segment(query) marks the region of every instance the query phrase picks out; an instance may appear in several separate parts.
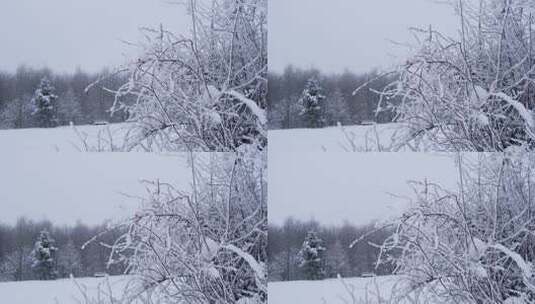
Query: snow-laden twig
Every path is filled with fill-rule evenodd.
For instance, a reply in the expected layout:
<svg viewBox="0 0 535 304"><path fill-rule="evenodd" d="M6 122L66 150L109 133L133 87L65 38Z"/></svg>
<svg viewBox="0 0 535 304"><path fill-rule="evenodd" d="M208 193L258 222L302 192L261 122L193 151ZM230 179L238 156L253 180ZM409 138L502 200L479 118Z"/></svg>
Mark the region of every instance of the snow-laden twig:
<svg viewBox="0 0 535 304"><path fill-rule="evenodd" d="M257 118L260 122L262 124L266 124L267 122L265 111L265 110L261 109L256 102L246 97L242 94L238 92L233 90L230 90L225 92L225 93L234 97L235 97L246 105Z"/></svg>

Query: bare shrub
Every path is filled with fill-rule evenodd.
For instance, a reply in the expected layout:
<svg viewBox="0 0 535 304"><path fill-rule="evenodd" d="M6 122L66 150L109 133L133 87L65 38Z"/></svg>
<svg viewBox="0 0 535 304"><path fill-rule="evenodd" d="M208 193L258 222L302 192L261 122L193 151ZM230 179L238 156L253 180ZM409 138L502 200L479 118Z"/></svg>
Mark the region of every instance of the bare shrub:
<svg viewBox="0 0 535 304"><path fill-rule="evenodd" d="M394 263L395 273L401 275L408 283L404 294L420 291L435 295L440 303L511 303L515 301L535 303L535 281L533 277L535 216L533 191L534 183L535 156L528 152L520 150L515 152L490 154L466 157L459 156L459 191L450 191L430 182L413 183L415 197L411 208L390 224L395 227L395 232L382 245L378 263Z"/></svg>
<svg viewBox="0 0 535 304"><path fill-rule="evenodd" d="M112 112L123 110L129 112L132 131L129 135L127 149L132 149L148 140L169 151L234 151L243 144L252 144L263 147L266 143L266 127L267 57L267 0L239 1L222 0L200 1L189 0L185 6L191 18L191 32L187 35L179 35L162 29L145 29L147 42L141 46L143 54L120 71L129 73L129 81L115 91L117 97ZM122 96L136 95L136 103L123 102Z"/></svg>
<svg viewBox="0 0 535 304"><path fill-rule="evenodd" d="M476 1L448 0L459 15L459 37L449 37L431 28L414 30L418 41L416 52L395 70L387 74L397 75L399 79L379 93L382 97L377 110L397 113L394 120L399 123L391 150L419 147L427 150L450 151L503 151L512 146L524 146L532 148L535 128L533 111L535 104L534 68L535 64L533 53L534 15L535 4L531 1L517 0L484 0ZM432 143L426 145L421 142Z"/></svg>
<svg viewBox="0 0 535 304"><path fill-rule="evenodd" d="M264 303L267 298L267 268L264 264L266 260L267 226L266 188L264 175L265 163L263 157L253 148L248 151L242 151L238 154L230 153L190 154L193 180L191 190L180 190L169 184L158 181L147 183L148 196L142 201L142 206L133 217L120 224L129 231L110 245L113 251L109 263L125 262L128 266L127 272L132 278L124 296L127 301L146 301L154 303Z"/></svg>

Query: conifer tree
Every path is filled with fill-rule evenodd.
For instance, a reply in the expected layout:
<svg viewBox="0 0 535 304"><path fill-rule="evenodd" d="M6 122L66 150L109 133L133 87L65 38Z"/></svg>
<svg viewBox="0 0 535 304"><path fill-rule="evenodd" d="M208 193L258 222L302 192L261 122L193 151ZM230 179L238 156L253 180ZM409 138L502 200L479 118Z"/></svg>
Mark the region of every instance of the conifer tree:
<svg viewBox="0 0 535 304"><path fill-rule="evenodd" d="M49 231L43 230L40 234L38 239L35 244L34 248L31 254L32 264L32 268L37 276L39 280L51 280L55 279L57 273L55 267L55 253L58 249L54 245L54 240L50 236Z"/></svg>
<svg viewBox="0 0 535 304"><path fill-rule="evenodd" d="M32 101L34 108L33 113L37 126L47 128L53 127L57 125L57 118L56 101L58 96L54 94L55 89L50 82L45 76L41 81L39 86L35 92Z"/></svg>
<svg viewBox="0 0 535 304"><path fill-rule="evenodd" d="M301 262L300 267L302 268L305 279L310 280L319 280L325 278L325 266L324 257L325 247L323 247L323 242L317 235L315 231L309 231L307 234L300 251Z"/></svg>
<svg viewBox="0 0 535 304"><path fill-rule="evenodd" d="M307 128L319 128L323 127L325 123L324 110L324 103L325 97L322 93L322 89L319 84L317 79L313 77L308 80L306 85L301 95L300 103L302 107L300 114Z"/></svg>

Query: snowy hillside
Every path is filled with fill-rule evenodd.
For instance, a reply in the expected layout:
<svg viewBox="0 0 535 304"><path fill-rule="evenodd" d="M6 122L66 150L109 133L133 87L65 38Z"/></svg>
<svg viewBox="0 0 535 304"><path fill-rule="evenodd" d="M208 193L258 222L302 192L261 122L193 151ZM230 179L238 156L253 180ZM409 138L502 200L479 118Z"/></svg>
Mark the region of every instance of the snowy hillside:
<svg viewBox="0 0 535 304"><path fill-rule="evenodd" d="M0 282L0 294L2 297L2 303L23 304L67 304L90 303L91 300L97 298L99 294L107 296L110 285L114 297L120 297L128 281L128 276L112 276L108 278L76 278L76 283L71 279L66 279L51 281L34 281L12 282ZM84 295L79 289L79 287L86 292L89 301L85 301Z"/></svg>

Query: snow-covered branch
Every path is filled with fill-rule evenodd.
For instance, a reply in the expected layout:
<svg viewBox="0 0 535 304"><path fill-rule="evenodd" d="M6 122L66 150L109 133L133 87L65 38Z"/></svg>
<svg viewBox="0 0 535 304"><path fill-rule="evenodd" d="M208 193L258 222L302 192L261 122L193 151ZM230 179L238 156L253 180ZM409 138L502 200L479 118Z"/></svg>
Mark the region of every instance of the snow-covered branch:
<svg viewBox="0 0 535 304"><path fill-rule="evenodd" d="M383 103L380 108L394 111L401 130L395 138L395 150L422 140L432 143L430 150L447 151L503 151L512 146L523 146L532 147L535 137L532 112L535 106L535 63L533 42L534 4L530 1L515 0L511 1L494 0L466 1L449 0L459 15L459 37L447 37L432 29L415 32L421 39L416 47L417 51L395 71L399 78L381 93Z"/></svg>
<svg viewBox="0 0 535 304"><path fill-rule="evenodd" d="M247 300L251 303L265 303L267 294L266 254L267 230L267 213L264 170L265 164L263 153L255 149L238 153L200 154L191 154L192 189L184 191L158 181L149 185L150 193L134 216L124 223L128 232L119 238L112 247L113 252L110 261L125 261L128 266L128 272L134 276L130 296L151 294L154 298L174 303L234 303Z"/></svg>
<svg viewBox="0 0 535 304"><path fill-rule="evenodd" d="M382 244L378 264L394 264L396 273L407 279L409 283L402 296L418 291L434 294L443 303L509 303L513 301L532 304L535 294L535 281L533 277L535 216L533 191L534 181L535 157L529 152L519 150L502 154L485 154L476 158L461 159L459 165L462 178L458 190L448 191L428 182L414 184L415 193L412 207L398 219L390 223L396 227L395 232Z"/></svg>
<svg viewBox="0 0 535 304"><path fill-rule="evenodd" d="M130 75L129 81L116 91L117 98L113 110L126 110L129 114L132 128L128 139L130 150L149 142L160 150L175 151L236 151L241 145L254 145L260 148L266 146L266 116L264 112L266 107L267 80L267 0L242 1L212 0L208 1L193 1L186 6L191 16L191 35L177 35L162 28L155 30L146 29L148 42L141 46L144 53L125 68ZM121 97L135 95L137 102L123 102Z"/></svg>

